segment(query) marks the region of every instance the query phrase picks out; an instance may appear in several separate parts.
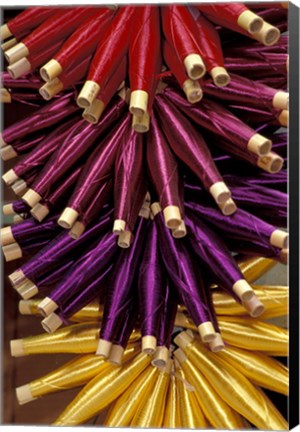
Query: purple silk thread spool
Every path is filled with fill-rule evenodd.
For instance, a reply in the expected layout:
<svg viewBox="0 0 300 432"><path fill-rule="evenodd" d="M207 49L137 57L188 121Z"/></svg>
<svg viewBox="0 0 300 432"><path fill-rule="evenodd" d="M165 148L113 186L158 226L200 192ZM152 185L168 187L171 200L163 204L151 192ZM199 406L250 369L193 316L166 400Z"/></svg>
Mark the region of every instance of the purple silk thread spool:
<svg viewBox="0 0 300 432"><path fill-rule="evenodd" d="M106 269L88 283L86 285L82 290L73 297L69 299L69 301L58 309L58 313L53 312L47 317L42 321L42 326L47 332L52 333L58 329L62 324L70 324L68 320L76 313L96 298L99 298L105 290L108 277L111 272L113 267L112 263L107 265Z"/></svg>
<svg viewBox="0 0 300 432"><path fill-rule="evenodd" d="M164 95L170 100L173 105L177 106L179 110L196 123L216 134L229 140L242 149L248 150L260 156L264 155L270 151L272 144L272 142L266 138L256 133L256 131L243 122L231 112L223 107L222 105L204 97L200 103L190 104L184 99L178 91L171 88L166 88L164 91Z"/></svg>
<svg viewBox="0 0 300 432"><path fill-rule="evenodd" d="M39 304L39 308L44 316L48 316L58 308L64 310L70 299L79 293L98 275L106 270L118 248L115 237L112 233L109 232L104 234L94 247L76 261L65 275L64 277L45 299Z"/></svg>
<svg viewBox="0 0 300 432"><path fill-rule="evenodd" d="M114 223L113 232L118 234L128 228L128 224L132 217L133 210L136 206L140 208L142 206L146 192L145 170L144 157L143 135L134 131L131 126L126 132L126 138L120 141L116 157L114 171L114 207L115 211L114 216Z"/></svg>
<svg viewBox="0 0 300 432"><path fill-rule="evenodd" d="M162 95L157 95L155 102L155 109L162 122L162 127L170 145L175 153L197 176L205 188L213 197L224 212L224 204L231 198L231 193L225 184L221 175L217 169L207 146L201 135L195 130L191 124L179 110L175 107Z"/></svg>
<svg viewBox="0 0 300 432"><path fill-rule="evenodd" d="M174 240L171 233L164 225L161 209L158 203L154 203L151 207L153 213L155 217L155 222L157 226L161 255L169 276L172 280L178 296L187 309L190 315L197 327L203 342L209 342L215 338L215 330L210 320L210 314L204 300L205 298L203 294L204 288L201 278L197 278L194 264L188 253L188 249L184 247L183 240Z"/></svg>
<svg viewBox="0 0 300 432"><path fill-rule="evenodd" d="M89 157L80 175L75 188L69 200L66 208L59 219L58 223L65 228L71 228L75 222L79 215L83 214L91 199L103 185L112 174L115 159L118 147L126 135L126 131L131 127L130 122L130 113L127 113L122 120L118 123L95 149ZM94 124L91 128L95 128Z"/></svg>
<svg viewBox="0 0 300 432"><path fill-rule="evenodd" d="M55 183L53 185L49 191L40 202L33 207L30 212L34 218L41 222L49 213L51 210L55 210L56 212L60 212L64 204L66 199L74 187L80 173L82 169L82 166L76 167L76 166L71 168L71 172L67 172L67 174L61 179Z"/></svg>
<svg viewBox="0 0 300 432"><path fill-rule="evenodd" d="M42 276L48 272L52 273L61 267L67 262L76 261L88 250L94 247L98 237L104 231L108 229L112 222L112 211L110 210L102 215L97 223L84 233L80 239L74 241L64 230L44 247L37 252L30 260L25 263L17 270L10 275L9 278L13 286L17 289L22 286L26 285L28 293L31 292L36 293L40 286L38 282Z"/></svg>
<svg viewBox="0 0 300 432"><path fill-rule="evenodd" d="M134 290L134 280L140 260L141 253L144 247L148 220L141 216L138 219L133 241L130 248L121 250L118 255L118 259L115 265L113 273L109 283L109 288L106 293L103 316L98 347L96 354L108 357L110 352L112 343L117 332L118 327L121 325L125 311L129 308L132 300L132 294Z"/></svg>
<svg viewBox="0 0 300 432"><path fill-rule="evenodd" d="M113 99L100 121L97 125L90 124L83 120L77 124L71 129L70 134L52 156L30 189L24 194L23 198L32 208L47 192L53 183L59 180L68 170L73 165L88 152L102 133L113 124L122 114L126 108L126 104L123 99L118 97Z"/></svg>
<svg viewBox="0 0 300 432"><path fill-rule="evenodd" d="M230 218L226 218L222 215L217 210L207 206L196 203L191 205L187 204L188 207L199 217L211 226L216 228L227 238L232 238L236 240L245 240L250 242L259 240L263 243L281 248L287 248L287 234L284 232L279 230L274 226L265 222L257 217L239 208Z"/></svg>
<svg viewBox="0 0 300 432"><path fill-rule="evenodd" d="M79 120L79 116L73 116L69 121L65 122L57 128L44 139L29 153L25 156L14 166L13 170L16 175L20 178L22 178L24 174L36 169L37 168L41 169L42 167L48 159L69 133L69 128L73 126Z"/></svg>
<svg viewBox="0 0 300 432"><path fill-rule="evenodd" d="M126 348L131 334L134 329L135 324L137 316L137 305L133 302L132 306L126 312L123 320L123 324L120 326L116 336L111 347L109 358L110 362L117 365L122 365L122 358L124 351Z"/></svg>
<svg viewBox="0 0 300 432"><path fill-rule="evenodd" d="M178 166L177 161L167 141L161 128L159 127L157 114L152 116L150 129L147 135L147 165L151 181L154 186L159 199L160 204L163 210L166 226L171 229L176 228L179 226L183 218L181 211L183 204L180 199L181 198L179 188L180 188Z"/></svg>
<svg viewBox="0 0 300 432"><path fill-rule="evenodd" d="M148 230L145 249L140 263L138 285L138 294L140 317L140 324L142 339L142 351L152 355L156 348L159 325L162 309L164 306L166 283L166 278L162 264L162 259L160 253L156 224L151 222Z"/></svg>
<svg viewBox="0 0 300 432"><path fill-rule="evenodd" d="M186 209L186 222L188 229L188 236L187 238L194 251L205 267L209 268L214 276L215 282L238 301L243 302L251 300L255 295L253 290L245 280L240 270L236 264L229 250L223 240L194 215L189 209Z"/></svg>
<svg viewBox="0 0 300 432"><path fill-rule="evenodd" d="M69 93L47 104L33 114L5 129L2 134L2 138L5 144L9 144L15 140L23 138L27 135L39 130L49 127L56 124L79 110L79 108L73 101L74 96L73 93Z"/></svg>

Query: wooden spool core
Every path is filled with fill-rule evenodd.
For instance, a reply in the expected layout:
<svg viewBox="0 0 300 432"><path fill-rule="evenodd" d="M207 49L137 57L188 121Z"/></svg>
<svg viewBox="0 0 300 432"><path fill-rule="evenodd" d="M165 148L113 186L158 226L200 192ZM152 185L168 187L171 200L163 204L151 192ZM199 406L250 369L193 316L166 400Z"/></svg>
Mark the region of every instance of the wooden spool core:
<svg viewBox="0 0 300 432"><path fill-rule="evenodd" d="M147 112L148 103L149 97L148 93L142 90L136 90L131 92L130 98L129 109L131 113L139 117L140 117L146 114Z"/></svg>
<svg viewBox="0 0 300 432"><path fill-rule="evenodd" d="M23 340L21 339L10 340L10 346L11 356L14 357L22 357L26 354L24 350L24 347Z"/></svg>
<svg viewBox="0 0 300 432"><path fill-rule="evenodd" d="M146 113L142 116L138 116L134 115L132 117L132 127L136 132L141 133L145 133L149 131L150 123L150 117L148 113Z"/></svg>
<svg viewBox="0 0 300 432"><path fill-rule="evenodd" d="M284 159L275 153L273 152L269 152L269 153L257 159L257 166L266 171L270 173L275 173L279 172L282 168L284 163Z"/></svg>
<svg viewBox="0 0 300 432"><path fill-rule="evenodd" d="M280 37L280 30L272 25L264 21L263 24L262 29L258 32L254 34L253 33L253 38L266 46L271 46L277 43Z"/></svg>
<svg viewBox="0 0 300 432"><path fill-rule="evenodd" d="M6 262L9 262L17 259L22 258L22 250L19 245L19 244L15 242L2 247L3 252Z"/></svg>
<svg viewBox="0 0 300 432"><path fill-rule="evenodd" d="M169 349L165 346L158 346L156 349L153 360L151 362L153 366L161 368L166 367L169 357Z"/></svg>
<svg viewBox="0 0 300 432"><path fill-rule="evenodd" d="M5 88L1 88L0 91L0 102L3 103L11 103L12 101L11 93Z"/></svg>
<svg viewBox="0 0 300 432"><path fill-rule="evenodd" d="M50 100L64 89L64 86L62 82L59 78L56 78L52 80L43 85L39 90L40 95L46 100Z"/></svg>
<svg viewBox="0 0 300 432"><path fill-rule="evenodd" d="M132 239L132 235L130 231L125 230L119 235L118 240L118 246L122 248L129 248L131 244Z"/></svg>
<svg viewBox="0 0 300 432"><path fill-rule="evenodd" d="M69 232L69 234L72 238L76 240L77 239L82 235L85 230L85 226L82 222L78 221L77 220Z"/></svg>
<svg viewBox="0 0 300 432"><path fill-rule="evenodd" d="M0 31L0 36L1 40L4 40L12 36L12 34L7 24L3 24L2 26L1 24Z"/></svg>
<svg viewBox="0 0 300 432"><path fill-rule="evenodd" d="M184 221L182 220L179 226L176 228L172 230L172 236L177 239L185 237L187 235L187 231L186 226Z"/></svg>
<svg viewBox="0 0 300 432"><path fill-rule="evenodd" d="M5 204L3 207L3 214L7 216L11 215L15 215L14 209L13 208L13 204Z"/></svg>
<svg viewBox="0 0 300 432"><path fill-rule="evenodd" d="M0 133L0 147L4 147L7 146L7 143L4 141L2 133Z"/></svg>
<svg viewBox="0 0 300 432"><path fill-rule="evenodd" d="M2 246L5 246L16 242L13 235L12 230L10 226L6 226L8 227L3 227L0 231L0 241Z"/></svg>
<svg viewBox="0 0 300 432"><path fill-rule="evenodd" d="M25 74L29 73L31 70L31 65L27 58L25 57L21 58L21 59L7 67L7 70L9 74L13 79L17 79L18 78Z"/></svg>
<svg viewBox="0 0 300 432"><path fill-rule="evenodd" d="M169 205L171 206L168 206L163 209L163 213L166 226L170 229L174 229L181 225L182 220L179 207L177 206Z"/></svg>
<svg viewBox="0 0 300 432"><path fill-rule="evenodd" d="M47 82L54 80L55 78L63 72L63 70L60 64L54 59L49 60L44 66L42 66L40 70L40 74L43 80Z"/></svg>
<svg viewBox="0 0 300 432"><path fill-rule="evenodd" d="M22 284L26 281L28 281L28 280L21 269L19 269L15 271L8 276L9 282L11 283L12 287L16 288L18 286Z"/></svg>
<svg viewBox="0 0 300 432"><path fill-rule="evenodd" d="M119 235L123 232L124 232L126 226L126 222L124 220L116 219L114 222L113 229L113 233L117 235Z"/></svg>
<svg viewBox="0 0 300 432"><path fill-rule="evenodd" d="M13 191L16 195L21 196L28 190L27 185L25 181L21 179L20 179L11 185L11 187Z"/></svg>
<svg viewBox="0 0 300 432"><path fill-rule="evenodd" d="M270 140L259 134L254 134L250 139L247 146L248 150L253 153L258 155L259 156L263 156L270 152L271 151L272 143Z"/></svg>
<svg viewBox="0 0 300 432"><path fill-rule="evenodd" d="M124 348L120 345L113 344L111 348L108 360L109 362L118 366L120 366L122 365L122 361L124 350Z"/></svg>
<svg viewBox="0 0 300 432"><path fill-rule="evenodd" d="M33 397L31 391L30 386L31 385L27 384L16 388L16 395L18 400L18 404L23 405L36 399L37 398Z"/></svg>
<svg viewBox="0 0 300 432"><path fill-rule="evenodd" d="M187 358L184 352L181 348L179 348L173 352L174 355L176 359L179 363L183 363Z"/></svg>
<svg viewBox="0 0 300 432"><path fill-rule="evenodd" d="M229 84L230 82L230 76L224 67L218 66L216 67L214 67L210 72L211 77L212 77L214 84L218 87L223 87Z"/></svg>
<svg viewBox="0 0 300 432"><path fill-rule="evenodd" d="M29 55L29 51L27 47L26 47L24 43L21 42L4 52L4 55L9 64L12 64L16 62L21 59L21 58L26 57Z"/></svg>
<svg viewBox="0 0 300 432"><path fill-rule="evenodd" d="M151 335L147 335L142 337L142 352L143 352L149 355L153 355L155 352L157 344L157 338Z"/></svg>
<svg viewBox="0 0 300 432"><path fill-rule="evenodd" d="M85 108L89 107L96 98L98 95L100 91L100 87L96 82L88 80L85 83L81 90L81 91L77 99L77 103L79 107L84 108Z"/></svg>
<svg viewBox="0 0 300 432"><path fill-rule="evenodd" d="M205 66L201 57L199 54L191 54L184 58L184 66L188 75L190 79L195 80L199 79L204 75L206 71Z"/></svg>
<svg viewBox="0 0 300 432"><path fill-rule="evenodd" d="M270 244L281 249L287 249L288 245L288 239L289 237L287 232L277 229L271 234L270 240Z"/></svg>
<svg viewBox="0 0 300 432"><path fill-rule="evenodd" d="M238 281L233 285L233 290L239 298L243 301L249 301L255 294L253 290L246 280L242 279Z"/></svg>
<svg viewBox="0 0 300 432"><path fill-rule="evenodd" d="M85 109L82 115L83 118L90 123L94 124L98 123L103 112L105 108L105 105L103 101L96 98L91 104L90 106Z"/></svg>
<svg viewBox="0 0 300 432"><path fill-rule="evenodd" d="M183 90L186 96L188 101L191 103L195 103L199 102L202 98L203 96L203 92L198 81L189 79L187 79L183 84Z"/></svg>
<svg viewBox="0 0 300 432"><path fill-rule="evenodd" d="M256 318L260 316L264 311L265 310L264 306L260 300L258 299L256 295L255 295L248 301L241 302L250 315L251 317Z"/></svg>
<svg viewBox="0 0 300 432"><path fill-rule="evenodd" d="M57 314L53 313L52 313L43 320L42 321L41 323L44 330L48 333L54 333L63 323L63 322L59 316Z"/></svg>
<svg viewBox="0 0 300 432"><path fill-rule="evenodd" d="M225 216L229 216L236 212L237 208L237 207L233 199L231 198L228 199L228 200L223 203L219 203L218 205L222 212Z"/></svg>
<svg viewBox="0 0 300 432"><path fill-rule="evenodd" d="M279 123L283 126L287 127L289 122L289 111L287 110L282 110L282 111L279 116L278 119Z"/></svg>
<svg viewBox="0 0 300 432"><path fill-rule="evenodd" d="M203 323L198 326L198 331L200 336L203 343L208 343L212 341L216 336L216 332L212 323L210 322L207 322Z"/></svg>
<svg viewBox="0 0 300 432"><path fill-rule="evenodd" d="M21 285L17 287L16 288L16 289L19 294L24 300L28 300L34 296L38 293L38 288L30 281L28 280Z"/></svg>
<svg viewBox="0 0 300 432"><path fill-rule="evenodd" d="M177 335L174 339L174 343L183 349L187 347L193 340L194 339L192 335L186 331L183 331Z"/></svg>
<svg viewBox="0 0 300 432"><path fill-rule="evenodd" d="M16 38L12 38L7 41L1 44L1 48L3 52L7 51L9 49L14 46L18 43L18 40Z"/></svg>
<svg viewBox="0 0 300 432"><path fill-rule="evenodd" d="M38 193L31 189L28 189L28 190L24 195L22 198L32 209L42 198Z"/></svg>
<svg viewBox="0 0 300 432"><path fill-rule="evenodd" d="M58 307L58 306L51 298L47 297L46 297L39 303L38 308L40 311L42 316L46 317L53 313Z"/></svg>
<svg viewBox="0 0 300 432"><path fill-rule="evenodd" d="M5 173L2 177L2 178L6 185L10 186L11 185L16 181L19 179L19 178L13 169L11 169Z"/></svg>
<svg viewBox="0 0 300 432"><path fill-rule="evenodd" d="M1 156L3 161L7 161L14 158L18 156L18 155L14 149L11 145L8 145L1 149Z"/></svg>
<svg viewBox="0 0 300 432"><path fill-rule="evenodd" d="M75 210L67 206L58 220L58 224L62 227L66 229L71 229L74 224L79 216L79 213Z"/></svg>
<svg viewBox="0 0 300 432"><path fill-rule="evenodd" d="M109 357L112 345L112 343L103 339L100 339L98 345L96 352L96 355L102 356L106 358L108 358Z"/></svg>
<svg viewBox="0 0 300 432"><path fill-rule="evenodd" d="M279 91L274 95L272 103L274 108L277 109L285 110L288 109L289 99L289 95L287 92L281 91Z"/></svg>
<svg viewBox="0 0 300 432"><path fill-rule="evenodd" d="M210 194L212 195L217 204L223 203L227 201L231 198L231 193L230 191L224 182L220 181L213 184L209 189Z"/></svg>
<svg viewBox="0 0 300 432"><path fill-rule="evenodd" d="M264 22L262 18L257 15L249 10L246 10L239 15L237 22L238 26L242 28L251 34L254 34L258 32L262 29L263 25Z"/></svg>
<svg viewBox="0 0 300 432"><path fill-rule="evenodd" d="M48 207L39 203L32 208L30 212L33 217L40 222L48 215L50 211Z"/></svg>
<svg viewBox="0 0 300 432"><path fill-rule="evenodd" d="M210 342L209 343L209 347L212 352L218 352L222 351L225 347L224 341L223 340L220 334L221 333L216 333L216 337Z"/></svg>

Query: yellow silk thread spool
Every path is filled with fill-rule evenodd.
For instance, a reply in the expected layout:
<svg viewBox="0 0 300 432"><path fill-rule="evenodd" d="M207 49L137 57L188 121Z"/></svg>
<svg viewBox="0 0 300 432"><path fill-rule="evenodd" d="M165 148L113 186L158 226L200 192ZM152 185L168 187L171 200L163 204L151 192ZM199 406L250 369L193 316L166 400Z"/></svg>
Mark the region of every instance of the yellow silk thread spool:
<svg viewBox="0 0 300 432"><path fill-rule="evenodd" d="M250 379L253 384L257 385L282 394L288 395L289 380L288 375L288 370L284 365L272 358L262 353L248 351L227 345L224 350L215 354L217 356L230 364Z"/></svg>
<svg viewBox="0 0 300 432"><path fill-rule="evenodd" d="M14 357L19 357L34 354L46 354L69 353L80 354L95 353L98 345L99 337L99 323L92 322L84 323L75 324L62 328L51 334L44 333L39 335L13 340L11 342L11 355ZM131 334L129 342L134 343L140 339L140 332L135 330Z"/></svg>
<svg viewBox="0 0 300 432"><path fill-rule="evenodd" d="M252 285L253 290L259 299L263 304L265 308L265 312L259 317L260 320L286 315L288 306L288 288L280 286L270 286ZM238 303L229 295L219 291L215 290L213 292L213 302L215 309L217 315L248 315L247 311L242 305Z"/></svg>
<svg viewBox="0 0 300 432"><path fill-rule="evenodd" d="M155 380L158 374L158 369L150 365L145 370L128 388L116 401L111 407L107 415L103 425L111 427L124 427L129 426L138 406L143 405L151 392L155 383Z"/></svg>
<svg viewBox="0 0 300 432"><path fill-rule="evenodd" d="M188 384L186 380L182 369L178 368L176 370L176 377L177 397L179 404L180 419L181 423L176 427L181 427L185 429L196 429L207 428L208 425L201 408L198 402L194 389L190 390L188 388Z"/></svg>
<svg viewBox="0 0 300 432"><path fill-rule="evenodd" d="M239 263L239 267L243 274L245 279L250 283L253 283L274 267L277 263L277 261L268 258L262 257L251 257L246 259Z"/></svg>
<svg viewBox="0 0 300 432"><path fill-rule="evenodd" d="M219 316L218 321L223 340L231 345L250 350L261 351L269 355L283 356L287 356L288 352L288 334L287 330L272 324L266 323L256 319L245 317L235 317Z"/></svg>
<svg viewBox="0 0 300 432"><path fill-rule="evenodd" d="M163 428L177 428L181 426L180 421L180 417L178 400L176 388L177 387L175 379L175 375L172 373L170 376L169 388L166 400L166 405L164 418L163 423Z"/></svg>
<svg viewBox="0 0 300 432"><path fill-rule="evenodd" d="M263 401L261 395L256 388L246 377L225 361L210 351L202 344L190 338L190 342L186 339L178 338L176 343L184 349L186 355L191 361L209 380L217 393L234 409L258 428L263 429L279 430L285 420L278 421L279 416L271 415L275 408L271 412Z"/></svg>
<svg viewBox="0 0 300 432"><path fill-rule="evenodd" d="M18 357L21 356L34 354L69 353L83 354L88 353L95 353L97 347L99 336L99 323L84 323L82 324L76 324L65 327L58 330L52 334L47 334L45 333L34 336L24 338L24 339L11 340L11 350L12 356Z"/></svg>
<svg viewBox="0 0 300 432"><path fill-rule="evenodd" d="M222 399L202 373L200 372L186 356L181 349L177 349L174 354L182 369L186 380L195 387L195 395L202 410L206 418L214 429L219 429L239 430L247 428L245 423L241 416L236 412Z"/></svg>
<svg viewBox="0 0 300 432"><path fill-rule="evenodd" d="M123 367L116 366L111 364L109 371L98 375L87 384L78 394L55 421L52 425L61 426L71 426L80 425L91 418L120 396L126 389L150 363L150 357L145 354L141 353L132 361Z"/></svg>
<svg viewBox="0 0 300 432"><path fill-rule="evenodd" d="M37 379L16 389L17 397L20 404L24 404L44 395L84 385L95 376L104 370L111 364L104 359L96 355L86 355L84 356L76 357L48 374ZM138 347L133 345L127 348L124 354L124 361L127 361L133 358L138 352Z"/></svg>
<svg viewBox="0 0 300 432"><path fill-rule="evenodd" d="M153 427L161 427L163 422L166 399L170 377L170 374L172 366L172 361L173 360L169 359L165 368L160 369L154 386L152 392L146 402L138 408L132 421L130 426L146 428Z"/></svg>

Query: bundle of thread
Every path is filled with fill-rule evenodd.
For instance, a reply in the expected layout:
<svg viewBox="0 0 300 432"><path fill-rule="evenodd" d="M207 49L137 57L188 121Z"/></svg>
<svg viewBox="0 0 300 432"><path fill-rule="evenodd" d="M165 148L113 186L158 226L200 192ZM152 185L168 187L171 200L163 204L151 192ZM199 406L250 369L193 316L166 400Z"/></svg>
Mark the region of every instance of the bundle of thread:
<svg viewBox="0 0 300 432"><path fill-rule="evenodd" d="M3 180L21 198L3 207L4 214L17 216L14 225L2 229L1 234L5 260L26 259L8 278L22 298L21 311L38 311L43 316L42 326L50 335L40 336L32 346L55 348L50 341L89 354L67 365L52 379L82 367L82 377L70 375L69 386L87 385L54 424L81 424L115 400L105 424L144 426L243 428L246 420L257 428L284 429L286 422L258 386L286 393L286 369L269 357L287 355L287 336L285 331L257 320L259 316L269 318L286 314L286 287L252 287L257 277L245 276L248 267L263 270L277 262L287 263L288 253L286 175L287 137L288 106L287 79L287 36L279 33L286 30L287 10L282 3L251 10L241 3L224 5L88 7L31 7L2 26L3 50L9 64L2 76L2 101L37 105L35 111L4 130L1 137L3 160L18 158L13 168L4 173ZM17 390L20 402L26 402L50 391L33 384ZM26 339L12 342L13 355L31 354L26 347ZM179 348L171 356L173 325L194 330L180 333L173 341ZM83 339L73 348L68 343L68 335L78 330ZM102 321L70 326L76 316ZM278 373L278 383L267 384L267 375ZM245 365L246 360L254 364L250 372ZM38 294L40 300L28 300Z"/></svg>
<svg viewBox="0 0 300 432"><path fill-rule="evenodd" d="M84 423L106 409L104 425L114 427L134 426L139 427L240 429L251 429L251 425L261 429L284 430L288 425L267 394L266 390L286 395L288 391L288 370L281 362L272 358L287 356L287 331L267 321L285 315L288 301L288 287L259 285L252 283L276 265L276 261L264 258L252 258L239 263L241 271L265 305L265 311L259 319L247 317L244 308L219 289L212 289L212 299L217 315L219 325L225 344L225 350L219 337L206 345L197 336L197 329L184 307L177 307L171 322L169 316L165 315L159 332L160 350L165 350L170 347L165 361L161 358L140 350L142 327L137 325L133 332L127 318L117 334L108 359L94 354L99 340L99 326L103 324L104 316L103 305L95 300L72 316L69 325L52 334L41 334L11 341L12 356L17 357L33 355L66 353L75 355L71 360L45 375L16 389L19 403L26 404L38 398L73 388L79 388L76 396L54 421L54 425L78 425ZM19 301L20 314L40 316L39 299ZM176 327L188 329L170 337L174 322Z"/></svg>

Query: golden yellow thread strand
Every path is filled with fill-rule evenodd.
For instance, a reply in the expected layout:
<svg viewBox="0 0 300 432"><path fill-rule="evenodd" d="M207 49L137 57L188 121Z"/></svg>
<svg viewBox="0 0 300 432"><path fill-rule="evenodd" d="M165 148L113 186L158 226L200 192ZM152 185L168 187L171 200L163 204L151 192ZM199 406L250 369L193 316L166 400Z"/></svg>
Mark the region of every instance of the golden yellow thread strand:
<svg viewBox="0 0 300 432"><path fill-rule="evenodd" d="M18 341L25 355L38 354L44 354L69 353L80 354L95 353L98 345L99 337L99 323L92 322L90 323L85 323L75 324L62 328L51 334L44 333L35 336L27 337ZM134 343L140 339L140 331L134 330L130 337L130 343Z"/></svg>
<svg viewBox="0 0 300 432"><path fill-rule="evenodd" d="M248 258L239 263L239 267L243 274L245 279L250 283L253 283L274 267L277 263L277 261L268 258L260 257Z"/></svg>
<svg viewBox="0 0 300 432"><path fill-rule="evenodd" d="M181 423L176 427L180 427L188 429L193 429L206 428L207 424L204 415L196 397L195 391L189 391L187 387L184 383L185 378L182 369L177 369L176 376L177 398L179 402L179 407L180 417Z"/></svg>
<svg viewBox="0 0 300 432"><path fill-rule="evenodd" d="M199 404L200 405L205 416L214 429L219 429L240 430L246 428L242 417L229 406L219 395L204 376L191 362L187 357L180 365L186 378L196 389L195 394Z"/></svg>
<svg viewBox="0 0 300 432"><path fill-rule="evenodd" d="M155 383L156 378L158 374L158 369L150 365L146 369L128 388L116 401L111 407L102 426L117 427L124 427L129 426L138 406L143 405L151 392Z"/></svg>
<svg viewBox="0 0 300 432"><path fill-rule="evenodd" d="M186 354L193 364L209 379L210 383L228 405L234 409L258 428L265 429L278 430L279 426L278 419L263 401L261 394L257 390L255 386L243 375L225 361L207 349L201 343L194 340L189 345L184 348Z"/></svg>
<svg viewBox="0 0 300 432"><path fill-rule="evenodd" d="M150 357L141 352L133 361L122 367L111 365L110 369L105 371L105 373L101 373L92 379L78 394L55 421L52 425L65 426L74 426L82 424L91 418L107 406L123 393L126 389L150 363Z"/></svg>
<svg viewBox="0 0 300 432"><path fill-rule="evenodd" d="M138 427L146 428L153 427L157 428L161 427L163 422L166 399L170 377L170 373L169 373L164 370L160 370L151 394L144 404L139 406L136 412L131 423L131 426Z"/></svg>
<svg viewBox="0 0 300 432"><path fill-rule="evenodd" d="M253 384L257 385L282 394L287 395L289 382L288 375L288 369L279 362L264 354L256 352L252 352L227 345L224 350L214 354L230 364L250 379Z"/></svg>
<svg viewBox="0 0 300 432"><path fill-rule="evenodd" d="M288 288L280 286L270 286L252 285L253 290L265 307L265 312L258 318L261 320L267 319L279 316L283 316L287 314L288 306ZM242 305L238 303L229 295L216 290L213 293L213 302L215 309L217 315L249 315Z"/></svg>
<svg viewBox="0 0 300 432"><path fill-rule="evenodd" d="M235 317L219 316L218 321L222 337L226 343L241 348L249 350L261 351L269 355L283 356L287 356L288 352L288 334L287 330L280 327L251 318L245 317Z"/></svg>
<svg viewBox="0 0 300 432"><path fill-rule="evenodd" d="M84 385L95 376L104 370L108 369L111 363L96 355L86 355L84 356L76 357L59 368L38 379L32 381L29 385L31 393L34 398L47 394ZM125 351L123 357L124 362L131 360L139 351L139 347L130 344Z"/></svg>
<svg viewBox="0 0 300 432"><path fill-rule="evenodd" d="M164 418L163 423L163 428L177 428L181 426L180 423L180 419L178 411L178 400L177 396L176 387L175 376L172 374L170 378L169 388L166 400L166 405Z"/></svg>

